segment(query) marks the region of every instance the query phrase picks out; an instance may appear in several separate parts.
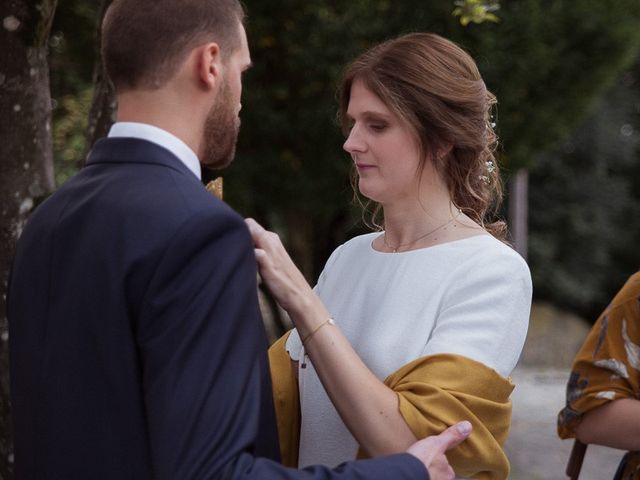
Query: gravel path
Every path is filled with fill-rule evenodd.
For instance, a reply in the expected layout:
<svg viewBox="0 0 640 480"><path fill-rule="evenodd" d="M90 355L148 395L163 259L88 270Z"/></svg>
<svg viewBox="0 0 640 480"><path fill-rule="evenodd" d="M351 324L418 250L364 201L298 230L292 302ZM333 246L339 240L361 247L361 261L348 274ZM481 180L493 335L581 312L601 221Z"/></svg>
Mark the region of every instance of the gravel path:
<svg viewBox="0 0 640 480"><path fill-rule="evenodd" d="M560 440L556 433L556 415L564 404L566 382L569 371L562 369L523 367L517 367L512 376L516 388L512 396L513 406L513 421L510 435L506 444L506 450L512 466L510 480L566 480L565 469L574 440ZM623 452L605 447L589 445L579 480L607 480L612 479Z"/></svg>

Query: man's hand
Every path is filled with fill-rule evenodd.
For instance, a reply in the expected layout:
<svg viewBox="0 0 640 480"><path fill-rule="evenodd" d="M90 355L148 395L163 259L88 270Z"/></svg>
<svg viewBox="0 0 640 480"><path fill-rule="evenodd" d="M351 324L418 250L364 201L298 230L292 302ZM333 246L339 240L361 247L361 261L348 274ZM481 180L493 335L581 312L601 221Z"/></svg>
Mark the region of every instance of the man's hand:
<svg viewBox="0 0 640 480"><path fill-rule="evenodd" d="M463 421L448 428L439 435L425 438L413 444L407 451L423 462L429 472L430 480L451 480L455 478L455 474L446 457L445 452L459 444L467 438L471 432L472 426L468 421Z"/></svg>

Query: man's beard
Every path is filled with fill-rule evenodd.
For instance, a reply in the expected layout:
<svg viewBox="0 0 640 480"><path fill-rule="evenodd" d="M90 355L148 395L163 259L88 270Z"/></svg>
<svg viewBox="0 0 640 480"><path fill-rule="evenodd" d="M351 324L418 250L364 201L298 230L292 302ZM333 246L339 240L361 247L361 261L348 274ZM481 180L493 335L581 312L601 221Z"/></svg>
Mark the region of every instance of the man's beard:
<svg viewBox="0 0 640 480"><path fill-rule="evenodd" d="M209 168L216 169L226 168L233 160L235 153L237 139L240 125L240 121L235 110L235 105L230 101L228 93L228 85L224 83L218 95L218 100L211 110L205 122L204 135L204 149L202 161L203 165Z"/></svg>

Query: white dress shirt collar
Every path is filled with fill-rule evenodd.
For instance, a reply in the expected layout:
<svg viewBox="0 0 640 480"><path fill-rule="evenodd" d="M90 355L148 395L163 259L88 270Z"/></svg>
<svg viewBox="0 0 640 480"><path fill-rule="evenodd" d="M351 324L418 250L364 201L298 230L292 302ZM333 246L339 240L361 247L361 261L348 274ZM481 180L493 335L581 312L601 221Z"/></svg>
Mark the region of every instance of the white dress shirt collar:
<svg viewBox="0 0 640 480"><path fill-rule="evenodd" d="M201 179L201 168L200 163L196 155L191 148L176 136L160 128L148 124L133 122L117 122L111 128L107 137L125 137L136 138L146 140L156 144L168 150L182 161L188 169L196 175L198 179Z"/></svg>

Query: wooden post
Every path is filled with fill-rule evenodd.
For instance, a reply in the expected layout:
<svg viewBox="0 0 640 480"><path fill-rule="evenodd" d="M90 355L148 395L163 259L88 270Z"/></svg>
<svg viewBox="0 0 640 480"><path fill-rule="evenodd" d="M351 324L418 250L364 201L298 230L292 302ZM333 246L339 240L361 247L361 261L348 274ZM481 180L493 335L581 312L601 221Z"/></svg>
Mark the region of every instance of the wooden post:
<svg viewBox="0 0 640 480"><path fill-rule="evenodd" d="M515 249L526 261L528 250L528 171L525 169L519 169L510 181L509 196L509 228L511 233L511 237Z"/></svg>
<svg viewBox="0 0 640 480"><path fill-rule="evenodd" d="M568 463L566 469L566 475L572 480L578 480L581 469L586 451L587 445L582 443L576 439L573 446Z"/></svg>

